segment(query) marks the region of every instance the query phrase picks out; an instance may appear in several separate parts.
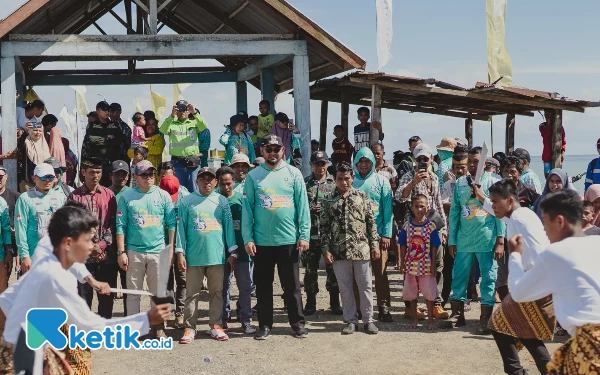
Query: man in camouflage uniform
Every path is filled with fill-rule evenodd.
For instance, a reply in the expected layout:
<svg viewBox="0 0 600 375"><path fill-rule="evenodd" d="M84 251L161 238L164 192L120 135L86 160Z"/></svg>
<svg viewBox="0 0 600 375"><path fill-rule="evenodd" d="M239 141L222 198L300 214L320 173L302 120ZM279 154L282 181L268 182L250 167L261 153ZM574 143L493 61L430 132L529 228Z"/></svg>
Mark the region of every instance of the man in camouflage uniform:
<svg viewBox="0 0 600 375"><path fill-rule="evenodd" d="M329 198L335 189L335 183L333 177L327 173L328 157L326 153L322 151L316 151L311 156L311 165L313 173L305 179L311 217L311 236L309 250L302 253L302 262L305 268L304 285L307 296L307 300L303 315L313 315L316 311L316 296L319 291L318 282L318 275L319 263L322 255L321 248L319 221L321 210L321 205L324 199ZM328 264L326 266L327 279L326 282L326 288L330 295L330 306L333 313L340 316L343 312L339 302L339 289L332 265Z"/></svg>
<svg viewBox="0 0 600 375"><path fill-rule="evenodd" d="M322 250L327 263L332 264L338 281L342 298L343 312L343 317L347 325L342 334L350 334L354 333L358 324L358 319L353 288L353 283L357 284L359 295L359 303L365 332L369 334L378 334L378 329L373 322L373 307L371 259L378 260L381 256L378 231L370 199L365 192L352 187L354 178L352 166L348 163L343 162L337 165L336 178L336 189L330 197L324 200L320 219L322 227L328 229L321 232Z"/></svg>

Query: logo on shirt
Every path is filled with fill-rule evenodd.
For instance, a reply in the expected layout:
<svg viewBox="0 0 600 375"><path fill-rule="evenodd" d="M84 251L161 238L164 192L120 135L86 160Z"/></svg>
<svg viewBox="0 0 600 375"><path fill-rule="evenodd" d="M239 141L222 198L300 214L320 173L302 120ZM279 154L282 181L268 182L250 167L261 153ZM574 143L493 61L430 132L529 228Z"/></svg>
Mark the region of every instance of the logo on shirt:
<svg viewBox="0 0 600 375"><path fill-rule="evenodd" d="M156 227L160 227L161 226L161 222L160 217L155 215L141 214L133 214L132 216L134 221L133 225L138 227L141 228Z"/></svg>
<svg viewBox="0 0 600 375"><path fill-rule="evenodd" d="M17 220L21 220L21 216L19 213L17 216Z"/></svg>
<svg viewBox="0 0 600 375"><path fill-rule="evenodd" d="M488 213L479 206L473 204L463 207L461 214L461 216L465 219L469 220L473 219L477 217L487 217Z"/></svg>
<svg viewBox="0 0 600 375"><path fill-rule="evenodd" d="M374 213L379 211L379 206L378 202L372 200L370 201L372 209Z"/></svg>
<svg viewBox="0 0 600 375"><path fill-rule="evenodd" d="M292 207L292 203L290 197L286 196L274 195L269 196L269 195L258 194L260 201L261 199L260 207L266 209L271 210L279 208L288 208Z"/></svg>
<svg viewBox="0 0 600 375"><path fill-rule="evenodd" d="M121 211L118 211L117 214L118 217L122 217L123 215Z"/></svg>
<svg viewBox="0 0 600 375"><path fill-rule="evenodd" d="M197 218L195 219L194 220L194 225L193 230L199 232L221 231L222 229L221 225L219 221L215 219L205 219Z"/></svg>
<svg viewBox="0 0 600 375"><path fill-rule="evenodd" d="M425 256L426 250L426 239L419 235L412 235L411 240L409 251L407 255L408 260L412 261L416 261L421 260Z"/></svg>

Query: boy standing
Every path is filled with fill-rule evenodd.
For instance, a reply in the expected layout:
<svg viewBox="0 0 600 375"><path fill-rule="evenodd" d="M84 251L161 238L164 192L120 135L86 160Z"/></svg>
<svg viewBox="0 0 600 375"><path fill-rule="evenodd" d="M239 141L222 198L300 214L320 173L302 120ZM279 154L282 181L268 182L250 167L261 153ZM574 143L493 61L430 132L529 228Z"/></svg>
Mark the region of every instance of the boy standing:
<svg viewBox="0 0 600 375"><path fill-rule="evenodd" d="M343 316L347 326L341 334L351 334L355 332L358 321L352 283L356 282L359 290L361 311L365 332L369 334L378 334L378 329L373 322L373 303L370 259L376 260L381 257L377 227L371 206L370 200L365 193L352 187L354 178L352 166L348 163L341 163L337 166L336 177L336 189L332 195L324 200L320 218L320 225L328 230L321 232L321 246L326 262L333 265L342 298Z"/></svg>
<svg viewBox="0 0 600 375"><path fill-rule="evenodd" d="M427 197L421 194L415 194L411 200L411 207L414 217L408 219L400 233L398 242L401 250L401 265L400 269L405 275L403 294L403 299L409 302L411 311L412 320L411 327L416 328L418 324L417 309L417 299L420 291L426 299L428 314L428 330L434 330L433 315L433 307L437 294L436 265L434 261L437 257L437 252L441 242L439 234L434 223L429 220L426 216L429 209Z"/></svg>
<svg viewBox="0 0 600 375"><path fill-rule="evenodd" d="M378 130L379 134L379 141L382 141L384 138L384 132L383 134L381 123L377 121L371 122L373 123L367 121L370 119L370 109L366 107L360 107L357 111L358 119L361 123L354 127L355 151L359 150L364 147L371 148L370 139L371 125Z"/></svg>
<svg viewBox="0 0 600 375"><path fill-rule="evenodd" d="M595 208L592 202L588 201L583 201L583 210L582 227L583 231L586 236L593 235L600 235L600 228L592 224L595 218Z"/></svg>
<svg viewBox="0 0 600 375"><path fill-rule="evenodd" d="M259 104L259 110L258 123L257 144L262 145L262 139L266 137L269 133L275 120L274 116L271 112L271 103L267 100L262 100Z"/></svg>
<svg viewBox="0 0 600 375"><path fill-rule="evenodd" d="M132 159L131 170L131 176L135 176L135 169L137 164L142 161L147 159L148 155L148 148L147 148L143 146L136 146L134 150L134 158ZM130 183L130 187L134 188L137 187L137 183L135 178L131 178Z"/></svg>
<svg viewBox="0 0 600 375"><path fill-rule="evenodd" d="M347 138L346 131L342 125L336 125L334 128L334 134L336 138L332 141L332 145L333 153L331 157L331 161L335 171L337 164L342 162L351 163L352 157L354 153L354 148Z"/></svg>

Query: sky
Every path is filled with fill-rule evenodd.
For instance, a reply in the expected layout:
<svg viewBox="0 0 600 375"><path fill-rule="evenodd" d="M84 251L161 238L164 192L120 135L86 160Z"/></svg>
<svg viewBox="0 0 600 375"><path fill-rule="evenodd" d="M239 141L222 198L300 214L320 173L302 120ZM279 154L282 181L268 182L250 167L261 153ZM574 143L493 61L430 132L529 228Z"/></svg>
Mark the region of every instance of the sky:
<svg viewBox="0 0 600 375"><path fill-rule="evenodd" d="M580 0L575 7L564 1L552 0L510 1L508 5L506 24L506 45L512 61L514 85L559 93L570 98L600 101L600 50L596 47L600 29L597 16L600 12L600 2L593 0ZM487 61L485 0L468 0L458 1L436 0L420 1L394 0L392 59L384 69L385 73L424 78L433 78L465 87L473 87L477 81L487 82ZM367 71L377 71L375 8L375 0L287 0L294 6L367 61ZM382 115L386 149L390 158L394 150L407 150L407 139L417 134L433 147L444 137L464 136L464 119L384 109ZM220 147L218 140L235 109L235 85L231 83L194 84L183 92L185 99L195 104L206 119L212 132L212 147ZM594 131L600 118L600 109L588 109L584 114L564 112L563 124L567 138L567 155L593 154L600 131ZM123 118L131 117L136 97L144 109L150 109L150 87L146 85L124 86L87 86L87 106L91 109L102 99L123 104ZM532 155L541 155L542 144L538 129L542 116L537 114L534 118L517 116L515 145L529 150ZM492 129L494 151L504 151L505 116L494 116L492 125L488 122L474 121L474 143L480 146L485 140L490 146ZM71 111L75 105L75 92L69 87L36 87L36 91L45 102L50 112L57 115L65 104ZM38 69L60 69L125 68L127 62L43 63ZM215 60L183 60L179 61L140 61L137 67L194 66L219 66ZM332 127L340 122L340 104L329 103L327 152L331 151ZM125 29L108 13L97 22L108 34L125 34ZM280 93L275 104L276 110L285 112L293 118L293 97L288 93ZM311 120L312 138L319 138L320 102L311 101ZM0 19L5 18L22 4L24 0L0 0ZM248 89L249 114L257 114L260 92L249 84ZM153 85L152 89L167 98L168 106L172 101L172 85ZM356 106L350 106L350 125L356 123ZM118 14L125 14L121 3L114 9ZM83 34L99 34L93 26ZM173 33L165 27L160 33Z"/></svg>

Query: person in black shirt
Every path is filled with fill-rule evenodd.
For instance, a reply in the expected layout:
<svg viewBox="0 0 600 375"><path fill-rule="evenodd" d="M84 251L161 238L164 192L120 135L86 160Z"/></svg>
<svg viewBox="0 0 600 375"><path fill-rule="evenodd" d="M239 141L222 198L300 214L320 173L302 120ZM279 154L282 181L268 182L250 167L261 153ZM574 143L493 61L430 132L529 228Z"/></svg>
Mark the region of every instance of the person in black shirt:
<svg viewBox="0 0 600 375"><path fill-rule="evenodd" d="M6 169L2 166L0 166L0 197L6 201L8 207L10 220L11 230L12 247L13 251L16 251L16 239L14 229L14 211L16 202L20 194L17 192L6 187L8 176ZM11 270L7 270L7 274L10 279Z"/></svg>

